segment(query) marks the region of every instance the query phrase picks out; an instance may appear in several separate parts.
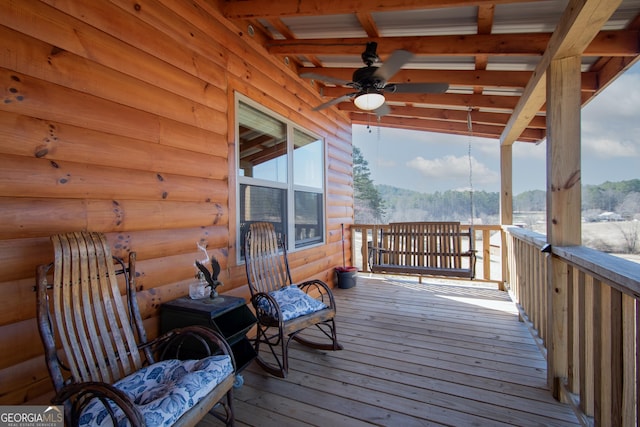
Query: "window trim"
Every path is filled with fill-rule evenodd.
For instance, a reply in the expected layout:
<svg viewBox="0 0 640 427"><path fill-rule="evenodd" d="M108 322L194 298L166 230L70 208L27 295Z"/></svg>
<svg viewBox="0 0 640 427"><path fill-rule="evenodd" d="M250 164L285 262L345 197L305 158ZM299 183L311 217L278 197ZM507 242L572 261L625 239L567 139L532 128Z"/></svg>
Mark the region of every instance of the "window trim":
<svg viewBox="0 0 640 427"><path fill-rule="evenodd" d="M241 264L245 261L241 255L242 251L241 244L242 240L241 231L240 205L241 185L253 185L287 190L287 224L286 241L288 252L300 251L326 244L327 234L327 172L326 168L327 162L327 144L325 138L299 125L293 121L280 115L246 96L236 91L234 99L234 137L235 163L234 172L236 176L235 194L236 224L236 258ZM238 173L240 168L239 143L239 126L240 118L238 113L241 102L271 117L280 121L286 125L287 145L287 183L242 176ZM294 185L294 128L315 138L322 142L322 188ZM296 247L295 232L295 191L313 192L322 195L322 238L317 242Z"/></svg>

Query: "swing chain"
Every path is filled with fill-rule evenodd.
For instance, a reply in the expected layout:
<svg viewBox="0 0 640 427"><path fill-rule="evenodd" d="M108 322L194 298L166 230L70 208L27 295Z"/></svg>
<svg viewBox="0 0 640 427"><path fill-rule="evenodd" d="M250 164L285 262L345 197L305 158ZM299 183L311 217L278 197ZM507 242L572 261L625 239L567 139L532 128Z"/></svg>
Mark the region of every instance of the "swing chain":
<svg viewBox="0 0 640 427"><path fill-rule="evenodd" d="M471 116L472 109L473 108L469 107L467 116L468 136L468 151L469 173L469 183L470 205L470 225L473 226L474 220L474 209L473 198L472 159L472 142L473 130Z"/></svg>

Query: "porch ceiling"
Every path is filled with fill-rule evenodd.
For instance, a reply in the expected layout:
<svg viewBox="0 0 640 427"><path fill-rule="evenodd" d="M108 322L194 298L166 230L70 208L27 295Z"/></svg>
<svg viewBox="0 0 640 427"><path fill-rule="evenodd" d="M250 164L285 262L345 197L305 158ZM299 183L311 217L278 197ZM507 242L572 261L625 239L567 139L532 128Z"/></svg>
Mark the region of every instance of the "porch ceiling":
<svg viewBox="0 0 640 427"><path fill-rule="evenodd" d="M349 100L336 105L355 123L364 124L373 121L381 126L466 135L469 131L468 118L474 135L500 139L502 144L510 144L515 141L536 142L544 138L546 133L545 112L546 70L551 60L569 56L582 55L582 99L584 105L635 62L640 54L640 0L559 0L537 1L509 0L478 1L364 0L280 0L276 2L257 0L229 0L220 3L225 16L243 29L253 28L256 38L270 53L289 63L298 74L310 72L350 82L354 71L364 65L360 56L368 41L376 41L382 63L396 49L411 51L415 55L388 83L429 82L447 82L450 86L444 94L385 94L391 112L378 120L360 110ZM309 80L319 93L318 104L352 92L350 88Z"/></svg>

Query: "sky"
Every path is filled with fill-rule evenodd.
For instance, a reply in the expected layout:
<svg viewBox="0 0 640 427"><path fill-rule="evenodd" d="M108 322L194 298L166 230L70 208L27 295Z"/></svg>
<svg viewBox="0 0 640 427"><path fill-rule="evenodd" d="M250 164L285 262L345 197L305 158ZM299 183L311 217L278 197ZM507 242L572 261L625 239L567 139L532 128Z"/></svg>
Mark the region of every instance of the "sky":
<svg viewBox="0 0 640 427"><path fill-rule="evenodd" d="M426 193L462 189L469 190L470 184L474 191L500 192L499 140L474 137L376 127L373 121L370 129L363 125L353 125L353 144L360 149L369 166L374 185L384 184ZM640 178L640 61L591 100L582 110L581 174L582 184L600 184L607 181L619 181ZM513 148L513 191L515 195L531 190L546 190L546 140L538 144L515 142Z"/></svg>

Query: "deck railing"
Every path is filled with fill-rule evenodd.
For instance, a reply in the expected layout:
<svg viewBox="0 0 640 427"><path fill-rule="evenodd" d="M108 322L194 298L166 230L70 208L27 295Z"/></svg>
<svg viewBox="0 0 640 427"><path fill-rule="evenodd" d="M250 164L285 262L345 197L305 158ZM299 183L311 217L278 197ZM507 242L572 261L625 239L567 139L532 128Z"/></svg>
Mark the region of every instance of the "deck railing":
<svg viewBox="0 0 640 427"><path fill-rule="evenodd" d="M582 246L552 247L547 244L546 236L517 227L502 227L498 225L475 225L474 240L482 273L479 278L504 284L521 310L522 319L529 325L548 361L549 384L555 397L572 405L584 426L636 426L640 424L640 286L640 264ZM362 271L368 272L367 245L388 225L356 224L351 227L353 263ZM491 236L500 231L500 245L491 246Z"/></svg>
<svg viewBox="0 0 640 427"><path fill-rule="evenodd" d="M640 264L582 246L562 247L549 247L543 235L514 227L506 229L507 269L507 283L513 297L522 309L527 320L537 333L544 348L548 350L549 382L557 398L573 404L584 425L609 426L636 426L640 418L638 400L640 349L640 326L638 314L640 291ZM554 378L558 372L565 372L562 378ZM555 280L547 280L548 273Z"/></svg>

